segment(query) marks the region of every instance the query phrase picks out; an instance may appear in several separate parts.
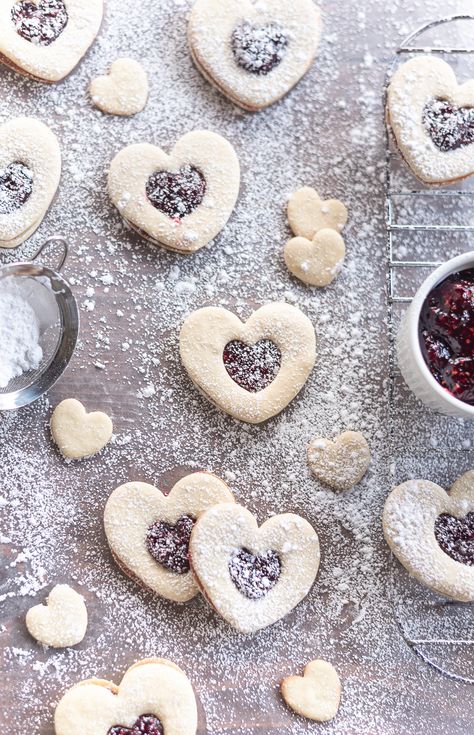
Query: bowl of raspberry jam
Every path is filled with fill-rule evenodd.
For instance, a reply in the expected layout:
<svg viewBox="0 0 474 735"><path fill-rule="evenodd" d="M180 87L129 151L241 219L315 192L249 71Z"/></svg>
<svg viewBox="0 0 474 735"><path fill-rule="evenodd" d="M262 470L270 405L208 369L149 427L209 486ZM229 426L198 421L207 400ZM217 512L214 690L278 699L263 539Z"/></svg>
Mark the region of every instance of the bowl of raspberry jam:
<svg viewBox="0 0 474 735"><path fill-rule="evenodd" d="M406 383L412 391L422 402L441 413L474 419L474 252L468 252L443 264L426 279L413 300L402 322L397 341L397 353L399 366Z"/></svg>

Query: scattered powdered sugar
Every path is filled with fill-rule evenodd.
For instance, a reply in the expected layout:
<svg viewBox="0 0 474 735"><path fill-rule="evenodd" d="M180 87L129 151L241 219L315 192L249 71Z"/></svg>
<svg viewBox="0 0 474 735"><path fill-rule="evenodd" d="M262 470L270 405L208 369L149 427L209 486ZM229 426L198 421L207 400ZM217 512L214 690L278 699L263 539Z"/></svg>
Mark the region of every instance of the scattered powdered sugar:
<svg viewBox="0 0 474 735"><path fill-rule="evenodd" d="M22 293L21 287L16 279L11 276L0 280L0 388L5 388L12 379L20 376L25 372L38 368L43 356L43 352L39 342L40 338L39 322L33 309Z"/></svg>

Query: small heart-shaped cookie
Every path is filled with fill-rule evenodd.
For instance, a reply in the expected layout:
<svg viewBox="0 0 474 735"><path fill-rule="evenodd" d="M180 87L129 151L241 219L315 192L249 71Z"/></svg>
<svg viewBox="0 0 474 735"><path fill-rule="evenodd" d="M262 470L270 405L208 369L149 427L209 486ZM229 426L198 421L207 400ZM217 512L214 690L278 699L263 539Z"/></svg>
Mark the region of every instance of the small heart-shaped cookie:
<svg viewBox="0 0 474 735"><path fill-rule="evenodd" d="M347 222L348 212L346 207L341 201L334 199L322 200L314 188L304 187L291 194L288 203L287 213L290 226L296 236L311 240L320 230L331 229L340 233Z"/></svg>
<svg viewBox="0 0 474 735"><path fill-rule="evenodd" d="M103 13L103 0L36 0L32 2L28 0L0 2L0 61L17 71L39 81L48 82L56 82L67 76L79 62L95 39L101 24Z"/></svg>
<svg viewBox="0 0 474 735"><path fill-rule="evenodd" d="M387 498L383 514L383 527L386 540L394 554L408 571L423 584L437 592L462 602L474 602L474 471L469 471L459 478L448 493L438 485L425 480L410 480L396 487Z"/></svg>
<svg viewBox="0 0 474 735"><path fill-rule="evenodd" d="M10 248L15 247L23 242L34 233L41 223L53 199L59 183L61 171L61 154L58 140L54 134L46 125L32 118L15 118L0 126L0 248Z"/></svg>
<svg viewBox="0 0 474 735"><path fill-rule="evenodd" d="M323 287L327 286L336 278L342 267L346 251L344 241L339 233L331 229L324 229L317 232L311 241L303 237L296 237L289 240L285 246L284 257L288 269L292 274L305 283L312 286Z"/></svg>
<svg viewBox="0 0 474 735"><path fill-rule="evenodd" d="M191 684L186 675L177 665L165 659L145 659L130 667L125 674L119 687L109 681L94 679L83 681L68 690L57 705L54 721L56 735L78 735L82 733L89 735L138 735L143 732L152 735L195 735L197 727L197 710L195 697Z"/></svg>
<svg viewBox="0 0 474 735"><path fill-rule="evenodd" d="M180 332L180 354L184 366L194 384L217 407L238 419L250 423L260 423L281 412L303 387L315 363L315 332L310 320L296 307L283 303L273 303L260 308L243 324L237 316L223 308L209 307L195 311L185 321Z"/></svg>
<svg viewBox="0 0 474 735"><path fill-rule="evenodd" d="M234 103L250 111L261 109L281 99L306 73L314 60L319 43L322 26L320 12L311 0L261 0L257 3L246 0L197 0L190 13L188 31L188 42L194 62L203 75Z"/></svg>
<svg viewBox="0 0 474 735"><path fill-rule="evenodd" d="M189 569L188 554L189 540L193 526L201 514L214 504L222 502L233 502L232 494L224 482L210 473L200 472L186 476L175 485L167 496L151 485L140 482L127 483L114 490L107 502L104 517L105 532L112 552L122 570L162 596L177 602L186 602L200 592Z"/></svg>
<svg viewBox="0 0 474 735"><path fill-rule="evenodd" d="M347 490L360 482L368 470L371 458L370 448L364 436L360 432L347 431L332 440L324 438L314 438L308 448L308 463L313 474L324 484L336 490Z"/></svg>
<svg viewBox="0 0 474 735"><path fill-rule="evenodd" d="M63 456L69 459L82 459L98 453L107 445L113 435L113 425L111 420L105 413L98 411L87 413L85 408L77 399L66 399L56 407L51 418L51 430L53 438Z"/></svg>
<svg viewBox="0 0 474 735"><path fill-rule="evenodd" d="M29 609L26 616L26 625L30 634L40 643L56 648L63 648L73 646L81 642L86 634L88 620L87 611L82 597L69 586L64 584L55 586L49 594L46 605L40 604Z"/></svg>
<svg viewBox="0 0 474 735"><path fill-rule="evenodd" d="M149 90L147 75L141 64L131 58L119 58L112 64L108 75L101 76L93 80L90 85L89 90L94 105L104 112L110 114L122 116L130 116L136 114L144 109L148 98Z"/></svg>
<svg viewBox="0 0 474 735"><path fill-rule="evenodd" d="M240 186L240 166L233 147L220 135L206 131L196 131L185 135L177 142L170 155L155 146L147 144L131 145L119 152L112 162L109 173L108 186L110 199L126 222L141 235L155 243L183 253L194 252L208 243L220 232L227 222L235 206Z"/></svg>
<svg viewBox="0 0 474 735"><path fill-rule="evenodd" d="M304 676L291 676L283 680L281 684L282 696L289 707L298 714L309 719L321 722L326 722L334 718L339 709L341 693L341 684L339 676L331 664L323 660L314 660L307 664L304 671Z"/></svg>
<svg viewBox="0 0 474 735"><path fill-rule="evenodd" d="M259 528L253 515L242 506L227 503L213 506L199 518L192 532L189 549L191 567L206 598L221 616L242 633L251 633L273 624L291 611L308 593L316 578L320 559L319 543L317 533L307 521L297 515L289 513L272 517Z"/></svg>

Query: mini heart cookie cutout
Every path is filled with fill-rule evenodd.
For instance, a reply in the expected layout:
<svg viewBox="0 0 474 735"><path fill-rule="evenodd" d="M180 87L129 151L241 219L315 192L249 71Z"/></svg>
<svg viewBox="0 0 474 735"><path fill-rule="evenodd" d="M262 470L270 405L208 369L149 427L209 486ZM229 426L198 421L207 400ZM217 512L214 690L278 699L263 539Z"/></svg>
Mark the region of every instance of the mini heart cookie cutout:
<svg viewBox="0 0 474 735"><path fill-rule="evenodd" d="M185 321L180 332L180 351L182 363L196 387L216 406L239 420L251 423L260 423L281 412L303 387L314 365L316 356L314 329L309 319L296 307L283 303L273 303L260 308L243 324L237 316L223 308L209 307L195 311Z"/></svg>
<svg viewBox="0 0 474 735"><path fill-rule="evenodd" d="M199 472L184 477L175 485L167 496L151 485L139 482L128 483L117 488L110 497L105 508L104 521L106 536L113 555L124 572L162 596L177 602L184 602L193 598L200 591L189 568L188 555L189 541L195 522L203 512L216 503L233 501L233 496L226 484L216 476L205 472Z"/></svg>
<svg viewBox="0 0 474 735"><path fill-rule="evenodd" d="M218 504L206 511L198 520L192 532L189 549L191 566L201 589L206 598L218 613L241 633L251 633L273 624L287 614L307 595L315 580L318 571L320 558L318 534L306 520L292 513L272 517L259 528L253 515L244 507L234 504Z"/></svg>
<svg viewBox="0 0 474 735"><path fill-rule="evenodd" d="M438 593L462 602L474 602L474 471L469 471L459 478L448 493L438 485L425 480L410 480L393 489L384 505L383 526L386 540L392 551L404 567L420 582Z"/></svg>
<svg viewBox="0 0 474 735"><path fill-rule="evenodd" d="M170 155L153 145L139 144L129 146L121 151L113 160L109 171L108 186L110 199L126 222L142 236L169 249L185 253L194 252L210 242L225 226L234 208L238 196L240 184L240 166L233 147L220 135L206 131L196 131L185 135L177 142Z"/></svg>
<svg viewBox="0 0 474 735"><path fill-rule="evenodd" d="M0 3L0 61L16 71L40 81L52 83L59 81L68 75L79 62L93 42L99 30L103 14L103 0L36 0L32 2L27 0Z"/></svg>
<svg viewBox="0 0 474 735"><path fill-rule="evenodd" d="M40 604L29 609L26 616L26 625L29 632L39 643L55 648L63 648L73 646L81 642L86 634L88 619L87 610L81 595L67 585L55 585L48 596L46 605Z"/></svg>
<svg viewBox="0 0 474 735"><path fill-rule="evenodd" d="M288 202L287 213L290 226L296 236L312 240L317 233L322 230L330 229L340 233L347 223L348 213L346 206L340 201L335 199L322 200L314 188L304 187L291 194Z"/></svg>
<svg viewBox="0 0 474 735"><path fill-rule="evenodd" d="M348 431L341 434L332 440L318 437L312 440L308 448L308 463L313 474L324 484L336 490L347 490L358 484L367 472L371 459L370 448L364 436L360 432Z"/></svg>
<svg viewBox="0 0 474 735"><path fill-rule="evenodd" d="M305 667L304 676L291 676L283 680L281 684L282 695L287 705L299 715L318 722L327 722L335 717L340 706L341 690L340 678L332 665L324 660L313 660Z"/></svg>
<svg viewBox="0 0 474 735"><path fill-rule="evenodd" d="M322 287L328 286L338 276L343 264L346 250L343 238L333 229L324 229L317 232L311 241L302 237L295 237L288 241L285 247L284 254L285 262L289 271L301 281L311 286Z"/></svg>
<svg viewBox="0 0 474 735"><path fill-rule="evenodd" d="M234 103L247 110L254 111L267 107L280 99L289 92L306 73L314 60L319 44L322 26L320 12L311 0L261 0L257 3L246 0L197 0L190 13L188 29L188 43L194 63L204 76Z"/></svg>
<svg viewBox="0 0 474 735"><path fill-rule="evenodd" d="M413 57L397 69L388 88L387 105L387 117L402 156L415 175L424 182L430 184L449 184L472 175L474 171L474 79L459 86L455 74L450 65L433 55Z"/></svg>
<svg viewBox="0 0 474 735"><path fill-rule="evenodd" d="M77 735L82 732L91 735L138 735L143 732L152 735L195 735L197 727L197 710L195 696L190 682L184 672L171 661L156 658L140 661L128 669L119 687L109 681L94 679L82 681L67 691L56 708L54 722L56 735Z"/></svg>
<svg viewBox="0 0 474 735"><path fill-rule="evenodd" d="M53 199L59 184L61 169L61 152L57 138L47 126L34 118L15 118L0 126L0 248L10 248L15 247L23 242L34 233L41 223Z"/></svg>
<svg viewBox="0 0 474 735"><path fill-rule="evenodd" d="M108 75L101 76L93 80L90 85L89 90L94 105L104 112L112 115L127 116L134 115L143 110L147 102L149 91L149 86L146 73L141 64L131 58L119 58L112 64Z"/></svg>
<svg viewBox="0 0 474 735"><path fill-rule="evenodd" d="M98 411L87 413L85 408L77 399L66 399L56 407L51 418L51 431L53 439L64 457L77 460L92 456L98 453L109 443L113 433L113 423L105 413Z"/></svg>

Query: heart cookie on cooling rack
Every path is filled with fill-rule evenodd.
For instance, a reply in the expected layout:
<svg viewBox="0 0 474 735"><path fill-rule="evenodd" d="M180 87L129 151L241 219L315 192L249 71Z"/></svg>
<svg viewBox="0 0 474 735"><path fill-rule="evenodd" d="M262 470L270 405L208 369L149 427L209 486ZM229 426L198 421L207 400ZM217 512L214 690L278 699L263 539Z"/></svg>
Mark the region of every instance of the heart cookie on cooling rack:
<svg viewBox="0 0 474 735"><path fill-rule="evenodd" d="M29 609L26 616L26 625L32 637L42 644L56 648L61 648L73 646L83 641L87 628L88 620L87 610L82 596L66 584L54 586L49 594L46 605L37 605Z"/></svg>
<svg viewBox="0 0 474 735"><path fill-rule="evenodd" d="M108 186L110 199L126 222L142 236L169 249L185 253L194 252L208 243L220 232L227 222L234 208L238 196L240 183L240 171L238 159L231 144L218 134L206 131L195 131L180 138L169 155L162 150L150 144L135 144L123 149L113 160L109 171Z"/></svg>
<svg viewBox="0 0 474 735"><path fill-rule="evenodd" d="M0 61L19 72L40 81L52 83L59 81L68 75L79 62L95 39L101 24L103 13L103 0L36 0L32 2L27 0L0 3Z"/></svg>
<svg viewBox="0 0 474 735"><path fill-rule="evenodd" d="M151 485L140 482L132 482L121 486L112 493L106 505L104 519L105 531L112 553L123 571L162 596L177 602L186 602L199 593L199 589L190 571L188 557L189 541L195 522L203 512L216 503L233 501L232 494L224 482L210 473L200 472L186 476L175 485L167 496Z"/></svg>
<svg viewBox="0 0 474 735"><path fill-rule="evenodd" d="M306 73L314 60L319 44L322 26L320 12L311 0L261 0L257 3L246 0L197 0L190 13L188 29L188 42L194 62L203 75L234 103L245 109L252 111L267 107L282 98Z"/></svg>
<svg viewBox="0 0 474 735"><path fill-rule="evenodd" d="M206 511L198 520L192 532L189 550L191 567L206 598L221 616L242 633L251 633L274 623L289 613L308 593L316 578L320 559L319 543L317 533L307 521L297 515L289 513L272 517L259 528L255 517L244 507L234 504L219 504Z"/></svg>
<svg viewBox="0 0 474 735"><path fill-rule="evenodd" d="M0 248L10 248L15 247L23 242L34 233L41 223L54 197L59 183L61 171L61 152L57 138L51 130L41 122L32 118L15 118L0 126Z"/></svg>
<svg viewBox="0 0 474 735"><path fill-rule="evenodd" d="M208 307L195 311L185 321L180 332L180 354L184 366L194 384L216 406L239 420L251 423L260 423L281 412L303 387L314 365L316 354L314 329L309 319L296 307L283 303L273 303L259 308L244 324L236 315L221 307Z"/></svg>
<svg viewBox="0 0 474 735"><path fill-rule="evenodd" d="M427 55L412 58L397 69L389 85L387 97L387 117L402 156L415 175L424 182L430 184L450 184L474 174L474 79L458 86L454 71L446 62L434 56Z"/></svg>
<svg viewBox="0 0 474 735"><path fill-rule="evenodd" d="M410 480L393 489L386 501L383 516L383 524L385 537L392 551L407 570L423 584L437 592L459 601L474 602L474 471L470 471L458 479L448 493L434 483L423 480Z"/></svg>
<svg viewBox="0 0 474 735"><path fill-rule="evenodd" d="M185 673L173 663L165 659L145 659L128 668L119 687L112 682L99 679L91 679L83 681L68 690L57 705L54 721L56 735L77 735L82 732L91 735L118 735L146 733L150 735L195 735L197 727L197 710L195 696L190 682Z"/></svg>

